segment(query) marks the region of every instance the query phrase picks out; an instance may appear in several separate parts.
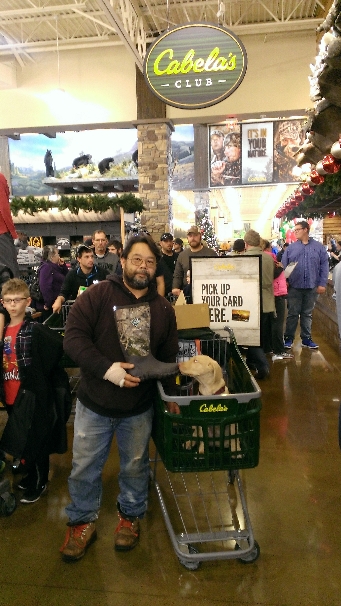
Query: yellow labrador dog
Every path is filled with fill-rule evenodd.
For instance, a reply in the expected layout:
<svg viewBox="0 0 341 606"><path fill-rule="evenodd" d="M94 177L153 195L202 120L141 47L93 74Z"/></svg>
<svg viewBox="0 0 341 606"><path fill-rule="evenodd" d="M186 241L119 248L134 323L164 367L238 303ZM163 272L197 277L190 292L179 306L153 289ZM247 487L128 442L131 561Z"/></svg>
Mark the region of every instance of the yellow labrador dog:
<svg viewBox="0 0 341 606"><path fill-rule="evenodd" d="M222 370L220 366L215 360L208 356L204 355L197 355L184 362L179 362L179 369L181 374L195 378L199 385L199 393L206 396L213 395L217 395L223 393L228 394L229 392L224 380ZM220 427L208 426L208 438L220 438ZM195 426L193 429L193 437L203 438L202 426ZM197 443L197 441L188 440L185 445L186 449L192 449ZM204 443L201 439L199 443L198 452L204 454ZM225 435L229 436L229 429L227 426L225 430ZM226 448L230 445L227 439L224 444ZM215 447L219 447L219 441L214 441Z"/></svg>
<svg viewBox="0 0 341 606"><path fill-rule="evenodd" d="M178 363L181 374L195 378L198 382L199 386L199 393L203 395L214 395L222 393L229 393L223 377L222 371L220 365L215 360L208 356L204 355L197 355L190 358L187 361Z"/></svg>

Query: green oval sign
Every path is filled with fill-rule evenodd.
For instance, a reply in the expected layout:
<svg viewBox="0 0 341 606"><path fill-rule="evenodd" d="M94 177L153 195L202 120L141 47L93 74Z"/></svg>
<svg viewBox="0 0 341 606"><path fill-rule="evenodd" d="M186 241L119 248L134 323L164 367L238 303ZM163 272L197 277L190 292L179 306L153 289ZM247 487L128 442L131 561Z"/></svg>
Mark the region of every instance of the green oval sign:
<svg viewBox="0 0 341 606"><path fill-rule="evenodd" d="M193 23L174 28L161 35L153 44L148 51L144 63L144 76L148 85L154 94L167 104L184 109L196 109L208 107L220 102L232 94L241 83L244 77L247 66L247 54L244 46L237 36L224 27L212 24L202 23Z"/></svg>

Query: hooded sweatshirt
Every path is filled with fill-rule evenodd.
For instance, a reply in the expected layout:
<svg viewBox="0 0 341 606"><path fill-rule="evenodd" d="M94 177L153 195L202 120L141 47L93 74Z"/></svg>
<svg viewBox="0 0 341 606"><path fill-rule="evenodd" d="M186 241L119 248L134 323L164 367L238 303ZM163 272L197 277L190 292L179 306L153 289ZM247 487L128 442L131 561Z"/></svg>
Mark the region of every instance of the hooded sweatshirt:
<svg viewBox="0 0 341 606"><path fill-rule="evenodd" d="M83 405L94 412L103 416L122 418L141 414L150 408L156 395L156 379L142 381L136 388L122 388L102 378L113 363L125 361L121 348L115 322L114 309L119 306L127 306L148 302L150 307L151 316L150 339L150 351L156 359L165 362L175 362L178 349L178 337L174 310L168 301L158 294L154 284L150 284L146 295L137 299L131 291L127 289L120 276L110 275L106 280L90 287L78 298L72 306L67 319L64 341L64 350L82 370L78 396ZM167 395L174 393L175 380L172 376L162 381Z"/></svg>

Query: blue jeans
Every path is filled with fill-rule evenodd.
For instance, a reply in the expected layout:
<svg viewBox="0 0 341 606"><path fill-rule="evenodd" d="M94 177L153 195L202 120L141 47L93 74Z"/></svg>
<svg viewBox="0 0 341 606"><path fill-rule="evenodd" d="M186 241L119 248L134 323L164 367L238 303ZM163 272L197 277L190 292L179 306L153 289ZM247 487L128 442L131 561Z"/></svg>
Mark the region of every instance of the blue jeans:
<svg viewBox="0 0 341 606"><path fill-rule="evenodd" d="M125 418L113 418L101 416L84 407L81 402L77 399L74 426L73 459L72 470L68 481L70 497L72 501L65 509L71 525L97 520L102 498L102 470L109 454L115 431L120 460L120 469L118 477L120 492L117 501L120 509L124 516L142 518L147 508L149 472L149 453L148 449L152 423L153 408L139 415Z"/></svg>
<svg viewBox="0 0 341 606"><path fill-rule="evenodd" d="M316 289L298 289L289 287L288 292L287 305L288 303L288 312L285 333L285 337L294 340L298 319L300 319L300 333L301 339L310 339L311 337L312 314L317 297Z"/></svg>

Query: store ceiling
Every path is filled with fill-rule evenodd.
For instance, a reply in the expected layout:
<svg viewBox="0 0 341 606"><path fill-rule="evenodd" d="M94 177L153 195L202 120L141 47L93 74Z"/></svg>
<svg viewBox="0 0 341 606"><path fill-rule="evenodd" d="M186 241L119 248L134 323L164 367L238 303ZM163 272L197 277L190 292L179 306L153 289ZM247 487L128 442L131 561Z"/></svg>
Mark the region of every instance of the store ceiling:
<svg viewBox="0 0 341 606"><path fill-rule="evenodd" d="M333 0L0 0L0 67L13 70L18 63L22 68L37 60L37 53L71 51L84 48L111 47L124 44L138 65L141 69L147 46L161 33L174 26L199 21L216 23L227 27L240 36L256 34L264 35L299 31L303 33L315 31L326 15ZM247 192L240 190L242 212L245 203L249 210L257 208L260 201L257 187L254 194L258 200L249 199L252 192L249 187ZM234 205L229 208L229 202L219 194L216 199L218 210L228 217ZM273 192L269 203L263 202L266 207L273 204L274 208L280 206L278 199L283 197L287 192L275 196Z"/></svg>
<svg viewBox="0 0 341 606"><path fill-rule="evenodd" d="M0 61L14 59L22 66L34 60L36 53L56 50L57 45L60 51L120 44L125 44L134 55L136 63L141 67L147 44L165 30L183 23L204 21L222 24L233 30L237 35L314 30L324 17L330 6L332 0L72 0L0 0Z"/></svg>

